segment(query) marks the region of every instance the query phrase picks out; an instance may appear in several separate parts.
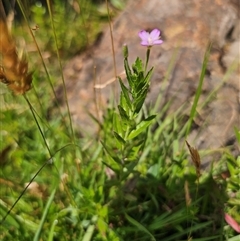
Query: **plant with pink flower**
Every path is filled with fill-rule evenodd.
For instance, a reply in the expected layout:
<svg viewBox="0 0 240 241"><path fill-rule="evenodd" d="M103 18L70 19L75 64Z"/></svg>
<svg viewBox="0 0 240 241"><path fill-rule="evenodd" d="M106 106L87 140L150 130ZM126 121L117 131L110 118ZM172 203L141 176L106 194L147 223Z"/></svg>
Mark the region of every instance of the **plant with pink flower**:
<svg viewBox="0 0 240 241"><path fill-rule="evenodd" d="M159 29L153 29L150 33L144 30L141 30L138 34L141 39L141 44L142 46L146 46L148 47L146 55L146 57L145 72L147 69L147 67L149 59L150 54L150 50L153 45L159 45L163 43L163 40L160 39L160 33L161 33Z"/></svg>

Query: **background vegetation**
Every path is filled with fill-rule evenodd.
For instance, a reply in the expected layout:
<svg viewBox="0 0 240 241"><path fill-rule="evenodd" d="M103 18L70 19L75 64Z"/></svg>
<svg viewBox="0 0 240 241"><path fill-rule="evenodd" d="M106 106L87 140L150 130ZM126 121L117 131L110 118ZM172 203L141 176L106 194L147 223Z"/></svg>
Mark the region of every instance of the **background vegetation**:
<svg viewBox="0 0 240 241"><path fill-rule="evenodd" d="M7 86L1 83L1 118L0 141L1 145L0 162L0 216L2 220L0 228L0 240L81 240L85 241L96 240L163 240L223 240L238 241L240 237L224 220L224 212L229 214L240 224L240 157L233 157L226 149L219 160L213 160L212 166L198 177L198 168L195 167L184 141L191 127L191 120L185 124L182 120L180 109L171 115L165 116L168 104L160 113L156 113L156 106L148 107L143 104L149 87L152 68L144 72L144 63L138 58L135 63L128 63L127 54L123 58L123 63L128 74L128 86L119 80L122 89L117 106L111 103L105 111L103 123L95 119L100 128L98 136L84 138L73 125L69 111L63 112L59 107L55 92L58 87L66 85L61 77L62 66L72 55L83 51L95 41L102 26L109 19L105 3L100 1L47 1L42 3L37 1L30 2L17 0L17 17L12 29L20 53L24 48L30 68L33 73L33 85L31 90L23 95L15 95L10 92ZM116 14L123 6L121 1L111 1L111 14ZM203 64L199 87L203 80L208 58L208 49ZM235 128L235 134L240 144L239 129ZM191 109L193 118L197 107ZM202 94L200 87L195 96ZM28 185L26 192L22 191Z"/></svg>

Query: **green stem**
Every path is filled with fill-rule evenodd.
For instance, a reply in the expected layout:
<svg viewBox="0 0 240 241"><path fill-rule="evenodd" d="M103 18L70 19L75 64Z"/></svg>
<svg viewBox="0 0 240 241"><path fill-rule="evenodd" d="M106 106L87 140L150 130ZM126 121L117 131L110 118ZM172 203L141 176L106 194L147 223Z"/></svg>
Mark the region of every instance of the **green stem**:
<svg viewBox="0 0 240 241"><path fill-rule="evenodd" d="M64 94L65 104L66 102L68 116L70 124L71 135L73 143L76 144L75 141L75 135L73 127L72 119L71 115L70 110L67 93L66 87L65 80L63 73L63 69L61 60L60 59L59 49L58 42L56 34L56 32L53 18L51 5L50 0L47 0L47 4L50 17L52 27L53 31L54 39L56 47L56 51L59 65L62 82L63 86ZM55 96L56 100L58 99Z"/></svg>
<svg viewBox="0 0 240 241"><path fill-rule="evenodd" d="M146 72L149 60L150 55L150 51L151 47L148 47L146 54L146 58L145 71Z"/></svg>
<svg viewBox="0 0 240 241"><path fill-rule="evenodd" d="M26 95L23 95L25 99L26 100L31 112L36 123L42 137L45 145L48 151L51 158L53 157L53 156L47 143L46 139L42 130L37 119L32 106Z"/></svg>

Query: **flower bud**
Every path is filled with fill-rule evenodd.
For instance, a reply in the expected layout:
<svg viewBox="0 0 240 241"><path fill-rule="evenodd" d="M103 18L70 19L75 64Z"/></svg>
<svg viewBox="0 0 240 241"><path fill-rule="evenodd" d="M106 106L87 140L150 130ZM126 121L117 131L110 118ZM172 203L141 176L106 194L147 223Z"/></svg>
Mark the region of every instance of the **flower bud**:
<svg viewBox="0 0 240 241"><path fill-rule="evenodd" d="M123 54L124 58L128 58L128 49L127 44L124 44L123 47Z"/></svg>

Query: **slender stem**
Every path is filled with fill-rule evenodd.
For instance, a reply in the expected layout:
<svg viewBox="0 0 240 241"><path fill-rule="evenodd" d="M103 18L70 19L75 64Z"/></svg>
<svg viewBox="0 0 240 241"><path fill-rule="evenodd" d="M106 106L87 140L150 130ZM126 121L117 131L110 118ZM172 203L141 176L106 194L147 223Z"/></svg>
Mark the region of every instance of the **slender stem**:
<svg viewBox="0 0 240 241"><path fill-rule="evenodd" d="M40 168L31 179L27 185L25 187L17 199L13 204L9 210L7 212L0 222L0 225L2 225L6 219L18 202L25 193L28 188L38 175L43 169L46 165L51 164L53 163L53 164L59 174L59 172L57 168L54 164L53 161L53 156L49 158ZM72 144L68 144L63 147L62 147L55 152L54 155L65 148L73 144L71 143ZM69 194L69 192L67 192L69 197L70 197L71 200L71 198Z"/></svg>
<svg viewBox="0 0 240 241"><path fill-rule="evenodd" d="M42 53L34 35L32 30L28 19L24 9L23 4L21 0L17 0L18 5L28 26L30 34L31 35L36 47L43 65L45 72L47 76L47 81L48 79L49 84L54 95L55 100L59 99L57 97L56 90L55 92L54 87L51 79L50 74L45 63ZM60 108L60 105L58 101L56 101L57 107L58 109L64 124L67 130L68 125L67 125L64 117Z"/></svg>
<svg viewBox="0 0 240 241"><path fill-rule="evenodd" d="M116 63L115 52L114 45L113 32L111 22L111 18L109 8L108 0L105 0L107 8L108 18L109 28L110 30L111 44L113 58L114 72L114 76L116 80L117 77L117 72ZM114 96L117 96L117 89L116 82L114 82L113 88Z"/></svg>
<svg viewBox="0 0 240 241"><path fill-rule="evenodd" d="M146 54L146 58L145 71L146 72L149 60L150 55L150 51L151 47L148 47Z"/></svg>
<svg viewBox="0 0 240 241"><path fill-rule="evenodd" d="M56 34L54 22L52 12L52 7L49 0L47 0L47 4L50 17L52 27L53 31L54 39L56 47L56 51L59 65L61 78L62 80L63 87L64 93L64 98L67 108L68 116L70 124L71 135L73 143L75 144L75 135L73 127L72 119L71 115L70 110L67 93L66 87L65 80L63 73L63 69L62 64L60 57L59 51L58 42Z"/></svg>
<svg viewBox="0 0 240 241"><path fill-rule="evenodd" d="M28 104L29 107L35 121L42 137L45 145L48 150L50 157L52 158L53 155L52 154L48 145L46 141L46 139L41 128L37 119L34 111L33 108L26 95L25 94L23 95Z"/></svg>
<svg viewBox="0 0 240 241"><path fill-rule="evenodd" d="M42 170L49 162L49 160L53 159L51 158L47 161L46 161L36 173L25 187L19 196L11 207L2 219L0 223L1 226L5 220L11 212L21 198L24 194L33 181L38 175Z"/></svg>

